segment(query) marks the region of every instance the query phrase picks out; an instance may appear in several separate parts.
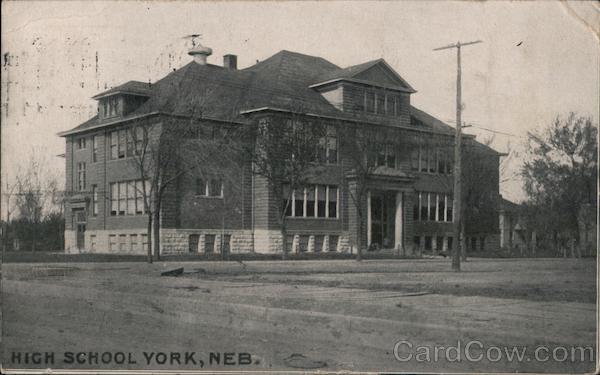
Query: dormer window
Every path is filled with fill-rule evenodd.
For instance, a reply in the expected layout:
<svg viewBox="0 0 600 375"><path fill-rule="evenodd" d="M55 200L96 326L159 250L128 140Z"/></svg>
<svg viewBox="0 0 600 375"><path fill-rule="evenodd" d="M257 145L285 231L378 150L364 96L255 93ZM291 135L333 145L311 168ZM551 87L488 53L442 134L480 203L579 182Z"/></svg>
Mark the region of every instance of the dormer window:
<svg viewBox="0 0 600 375"><path fill-rule="evenodd" d="M376 101L375 97L375 93L371 91L366 91L365 94L365 106L366 112L371 113L375 113L375 105Z"/></svg>
<svg viewBox="0 0 600 375"><path fill-rule="evenodd" d="M385 95L381 93L379 93L375 96L377 97L376 103L377 101L377 113L380 114L386 114L385 101Z"/></svg>
<svg viewBox="0 0 600 375"><path fill-rule="evenodd" d="M104 99L102 104L103 110L103 117L106 118L116 116L118 115L118 100L117 96L111 96Z"/></svg>

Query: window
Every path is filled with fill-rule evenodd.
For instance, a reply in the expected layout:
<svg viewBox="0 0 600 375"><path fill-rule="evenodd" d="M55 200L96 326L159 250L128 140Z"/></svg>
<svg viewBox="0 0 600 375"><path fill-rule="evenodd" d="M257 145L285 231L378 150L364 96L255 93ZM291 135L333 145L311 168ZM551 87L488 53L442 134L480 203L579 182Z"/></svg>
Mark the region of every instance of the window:
<svg viewBox="0 0 600 375"><path fill-rule="evenodd" d="M114 131L110 133L110 158L113 159L117 159L118 157L118 131Z"/></svg>
<svg viewBox="0 0 600 375"><path fill-rule="evenodd" d="M298 252L307 252L308 250L309 235L300 235L298 241Z"/></svg>
<svg viewBox="0 0 600 375"><path fill-rule="evenodd" d="M109 235L109 246L110 252L117 252L117 239L116 235Z"/></svg>
<svg viewBox="0 0 600 375"><path fill-rule="evenodd" d="M131 128L127 130L125 130L126 144L126 156L129 157L133 156L134 151L135 147L135 128Z"/></svg>
<svg viewBox="0 0 600 375"><path fill-rule="evenodd" d="M446 206L445 202L447 198L445 194L439 194L437 195L438 201L438 207L437 209L438 215L436 219L438 221L446 221L445 214L446 216L446 212L445 208Z"/></svg>
<svg viewBox="0 0 600 375"><path fill-rule="evenodd" d="M316 187L306 188L306 216L309 217L315 217L315 193Z"/></svg>
<svg viewBox="0 0 600 375"><path fill-rule="evenodd" d="M118 158L120 159L125 158L126 152L126 138L127 132L124 130L119 130L118 133L118 140L119 144L118 151Z"/></svg>
<svg viewBox="0 0 600 375"><path fill-rule="evenodd" d="M317 146L317 160L319 163L336 164L338 161L338 146L337 131L336 126L328 125L325 134L325 136L320 139Z"/></svg>
<svg viewBox="0 0 600 375"><path fill-rule="evenodd" d="M118 184L116 183L111 183L110 186L111 207L111 216L114 216L118 214Z"/></svg>
<svg viewBox="0 0 600 375"><path fill-rule="evenodd" d="M118 113L118 99L116 96L112 96L105 99L104 112L105 117L109 117L116 116Z"/></svg>
<svg viewBox="0 0 600 375"><path fill-rule="evenodd" d="M318 185L317 188L317 217L326 217L326 211L327 199L326 192L327 188L326 185Z"/></svg>
<svg viewBox="0 0 600 375"><path fill-rule="evenodd" d="M429 215L428 219L431 221L435 221L436 219L436 202L437 198L436 194L432 193L428 193L428 209Z"/></svg>
<svg viewBox="0 0 600 375"><path fill-rule="evenodd" d="M77 140L77 149L85 149L86 147L86 138L84 137L82 137Z"/></svg>
<svg viewBox="0 0 600 375"><path fill-rule="evenodd" d="M375 113L375 94L376 93L367 91L366 93L365 91L365 103L366 111L370 113Z"/></svg>
<svg viewBox="0 0 600 375"><path fill-rule="evenodd" d="M447 247L448 251L454 250L453 249L453 237L448 237L447 240Z"/></svg>
<svg viewBox="0 0 600 375"><path fill-rule="evenodd" d="M304 202L305 198L303 189L299 191L294 191L294 211L293 216L298 217L303 217L304 215Z"/></svg>
<svg viewBox="0 0 600 375"><path fill-rule="evenodd" d="M293 192L290 204L286 211L286 216L295 217L307 217L334 218L338 218L338 212L339 190L337 186L321 185L312 185L305 188ZM287 194L289 194L289 186L284 185L284 192L282 208L285 208Z"/></svg>
<svg viewBox="0 0 600 375"><path fill-rule="evenodd" d="M130 234L129 239L130 237L130 250L133 252L135 252L139 250L138 247L138 235L136 234Z"/></svg>
<svg viewBox="0 0 600 375"><path fill-rule="evenodd" d="M485 249L485 237L480 237L480 251L484 251Z"/></svg>
<svg viewBox="0 0 600 375"><path fill-rule="evenodd" d="M338 247L339 237L338 235L330 235L329 238L329 251L332 252L336 252Z"/></svg>
<svg viewBox="0 0 600 375"><path fill-rule="evenodd" d="M126 252L127 250L127 235L125 234L120 234L119 237L119 251L122 252Z"/></svg>
<svg viewBox="0 0 600 375"><path fill-rule="evenodd" d="M379 151L376 164L378 166L385 166L391 168L396 168L396 156L395 149L394 145L388 144L382 146Z"/></svg>
<svg viewBox="0 0 600 375"><path fill-rule="evenodd" d="M130 181L126 183L127 195L127 215L135 215L136 213L136 182L134 181Z"/></svg>
<svg viewBox="0 0 600 375"><path fill-rule="evenodd" d="M207 183L205 179L201 178L197 178L196 181L196 195L207 196Z"/></svg>
<svg viewBox="0 0 600 375"><path fill-rule="evenodd" d="M448 222L452 222L453 220L453 199L451 196L447 195L446 198L446 221Z"/></svg>
<svg viewBox="0 0 600 375"><path fill-rule="evenodd" d="M390 95L386 95L386 114L390 115L394 115L396 111L395 110L395 104L396 104L395 100L395 96Z"/></svg>
<svg viewBox="0 0 600 375"><path fill-rule="evenodd" d="M136 155L141 155L147 143L147 133L145 128L140 126L136 126L138 127L135 127L135 149Z"/></svg>
<svg viewBox="0 0 600 375"><path fill-rule="evenodd" d="M96 185L92 185L92 212L93 216L96 216L98 213L98 196L97 187Z"/></svg>
<svg viewBox="0 0 600 375"><path fill-rule="evenodd" d="M338 188L334 186L329 186L327 191L328 193L328 208L327 217L333 218L337 218L337 214L338 210L337 211L338 192Z"/></svg>
<svg viewBox="0 0 600 375"><path fill-rule="evenodd" d="M378 94L376 95L377 101L377 113L380 114L385 114L385 95L383 94Z"/></svg>
<svg viewBox="0 0 600 375"><path fill-rule="evenodd" d="M110 212L111 216L124 215L133 215L145 213L143 188L144 190L143 180L134 180L130 181L110 183ZM146 192L149 193L149 187L146 185Z"/></svg>
<svg viewBox="0 0 600 375"><path fill-rule="evenodd" d="M196 178L196 196L213 197L223 197L223 188L222 179L214 177L212 178Z"/></svg>
<svg viewBox="0 0 600 375"><path fill-rule="evenodd" d="M445 174L446 172L446 157L447 155L441 151L438 150L437 155L437 162L438 164L437 173L441 174Z"/></svg>
<svg viewBox="0 0 600 375"><path fill-rule="evenodd" d="M337 130L335 126L327 126L327 148L326 152L327 162L330 164L336 164L338 161L338 147Z"/></svg>
<svg viewBox="0 0 600 375"><path fill-rule="evenodd" d="M323 250L324 236L325 235L315 235L314 238L314 247L313 251L316 252L320 252Z"/></svg>
<svg viewBox="0 0 600 375"><path fill-rule="evenodd" d="M221 179L217 178L213 178L209 180L209 196L216 197L222 197L223 195L223 190L222 192L223 187Z"/></svg>
<svg viewBox="0 0 600 375"><path fill-rule="evenodd" d="M427 148L423 147L421 147L419 157L420 155L420 162L419 160L420 170L422 172L428 172L428 159L429 153Z"/></svg>
<svg viewBox="0 0 600 375"><path fill-rule="evenodd" d="M210 253L214 252L215 240L215 235L213 234L206 234L205 237L205 251L206 253Z"/></svg>
<svg viewBox="0 0 600 375"><path fill-rule="evenodd" d="M425 236L424 246L425 250L429 250L428 251L432 250L432 237L430 236Z"/></svg>
<svg viewBox="0 0 600 375"><path fill-rule="evenodd" d="M424 221L452 222L452 199L449 194L418 192L413 207L413 219Z"/></svg>
<svg viewBox="0 0 600 375"><path fill-rule="evenodd" d="M428 151L428 171L431 173L435 173L436 169L436 154L434 149L432 148L431 147Z"/></svg>
<svg viewBox="0 0 600 375"><path fill-rule="evenodd" d="M78 186L78 191L84 191L86 188L86 163L82 162L78 162L77 165Z"/></svg>
<svg viewBox="0 0 600 375"><path fill-rule="evenodd" d="M125 215L126 211L127 203L127 192L126 187L127 183L125 182L119 182L118 185L119 194L119 198L118 209L119 215Z"/></svg>
<svg viewBox="0 0 600 375"><path fill-rule="evenodd" d="M94 163L98 161L98 154L99 140L99 136L96 135L92 137L92 162L94 162Z"/></svg>
<svg viewBox="0 0 600 375"><path fill-rule="evenodd" d="M145 251L147 251L149 247L148 236L145 232L144 234L141 234L142 249Z"/></svg>
<svg viewBox="0 0 600 375"><path fill-rule="evenodd" d="M420 151L418 145L411 153L411 170L415 171L419 171Z"/></svg>
<svg viewBox="0 0 600 375"><path fill-rule="evenodd" d="M401 97L399 96L395 96L395 113L394 111L395 116L400 116L401 112Z"/></svg>
<svg viewBox="0 0 600 375"><path fill-rule="evenodd" d="M136 214L141 214L145 212L144 201L144 192L143 181L141 180L136 180L135 183L136 205ZM146 194L149 194L149 191L147 189Z"/></svg>
<svg viewBox="0 0 600 375"><path fill-rule="evenodd" d="M422 220L427 220L428 216L428 194L426 193L419 193L419 198L420 214L419 219Z"/></svg>
<svg viewBox="0 0 600 375"><path fill-rule="evenodd" d="M442 236L437 236L436 239L436 252L437 250L439 252L443 250L443 245L444 237Z"/></svg>

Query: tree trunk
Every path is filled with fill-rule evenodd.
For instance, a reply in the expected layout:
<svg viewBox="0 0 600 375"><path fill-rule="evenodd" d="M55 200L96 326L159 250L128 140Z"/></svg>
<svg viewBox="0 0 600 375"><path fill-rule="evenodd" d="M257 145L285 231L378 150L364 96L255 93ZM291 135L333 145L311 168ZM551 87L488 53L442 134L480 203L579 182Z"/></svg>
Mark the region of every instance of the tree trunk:
<svg viewBox="0 0 600 375"><path fill-rule="evenodd" d="M152 252L152 240L151 242L152 234L152 222L153 222L152 218L153 214L148 212L147 238L148 240L147 256L147 260L150 265L153 261Z"/></svg>
<svg viewBox="0 0 600 375"><path fill-rule="evenodd" d="M161 203L157 202L154 212L153 229L153 233L154 253L155 257L153 257L157 260L160 260L160 245L159 247L160 241L160 204Z"/></svg>
<svg viewBox="0 0 600 375"><path fill-rule="evenodd" d="M362 252L363 228L363 224L362 215L358 214L358 222L359 220L358 227L358 234L356 244L357 244L357 248L356 261L361 261L362 259Z"/></svg>
<svg viewBox="0 0 600 375"><path fill-rule="evenodd" d="M462 240L460 242L461 246L461 250L460 254L462 262L467 260L467 248L466 244L465 227L464 220L461 224L461 236ZM471 249L474 250L476 249Z"/></svg>

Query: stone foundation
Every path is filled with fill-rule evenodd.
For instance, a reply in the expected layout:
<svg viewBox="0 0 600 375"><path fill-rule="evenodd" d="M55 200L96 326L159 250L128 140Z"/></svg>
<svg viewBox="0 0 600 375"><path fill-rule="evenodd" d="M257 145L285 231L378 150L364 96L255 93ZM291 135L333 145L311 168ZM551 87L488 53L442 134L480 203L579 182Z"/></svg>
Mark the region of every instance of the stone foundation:
<svg viewBox="0 0 600 375"><path fill-rule="evenodd" d="M278 230L254 230L254 251L257 253L268 254L277 253L281 253L283 249L283 240L281 232Z"/></svg>
<svg viewBox="0 0 600 375"><path fill-rule="evenodd" d="M230 236L229 252L233 254L254 252L264 254L270 254L281 253L283 249L283 240L280 230L257 230L253 233L249 230L229 230L191 229L160 229L161 254L165 255L174 254L201 253L220 253L223 236ZM89 230L85 232L85 240L84 249L77 249L76 242L76 231L64 231L65 253L97 253L136 254L145 255L147 251L147 238L145 229L136 229L106 230ZM292 253L301 253L300 240L302 235L305 242L306 252L316 253L323 252L329 252L331 248L335 248L336 252L345 253L351 252L350 242L348 232L331 234L289 233L288 235L293 236ZM321 244L317 245L316 236L323 236ZM332 244L333 236L337 236L337 244ZM211 249L205 248L209 244L213 244Z"/></svg>
<svg viewBox="0 0 600 375"><path fill-rule="evenodd" d="M77 249L76 244L76 231L70 230L65 230L64 233L64 239L65 253L80 253L79 249Z"/></svg>
<svg viewBox="0 0 600 375"><path fill-rule="evenodd" d="M207 253L221 253L221 243L223 239L223 235L230 235L230 253L249 253L253 252L253 243L252 232L248 230L224 230L178 229L161 229L161 254ZM212 249L207 249L207 236L213 236ZM197 236L195 239L191 236ZM197 245L195 245L197 238Z"/></svg>

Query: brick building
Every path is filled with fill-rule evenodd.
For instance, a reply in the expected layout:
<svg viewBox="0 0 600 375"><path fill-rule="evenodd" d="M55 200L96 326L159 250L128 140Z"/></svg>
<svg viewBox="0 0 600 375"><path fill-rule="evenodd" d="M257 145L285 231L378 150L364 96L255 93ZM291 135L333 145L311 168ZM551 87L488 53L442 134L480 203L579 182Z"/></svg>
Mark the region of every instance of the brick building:
<svg viewBox="0 0 600 375"><path fill-rule="evenodd" d="M452 247L452 161L453 128L410 104L410 98L416 91L382 59L342 69L323 58L284 51L245 69L238 69L235 55L224 55L223 66L208 64L211 49L201 46L189 52L195 60L152 84L132 81L96 95L98 114L75 128L60 134L66 141L66 189L71 193L66 205L65 247L69 251L142 253L149 240L146 235L147 218L140 192L145 183L131 161L136 149L136 143L126 130L142 121L155 127L151 139L159 139L166 126L193 116L190 103L202 103L200 138L207 135L206 130L235 125L241 127L294 115L309 121L317 120L328 128L321 165L324 170L302 191L294 192L286 221L286 239L282 238L272 190L265 179L253 172L251 162L246 162L234 170L224 167L216 176L183 174L168 188L160 212L160 248L162 253L203 252L280 252L284 245L291 251L352 251L357 241L359 219L364 225L363 242L370 247L403 250L444 251ZM479 240L481 248L498 246L498 153L465 135L465 166L474 176L468 188L471 212L466 215L466 234ZM419 139L410 150L401 142L390 142L375 160L377 167L367 180L368 191L363 201L353 204L350 197L357 184L346 144L341 135L348 123L371 129L393 129L396 139ZM357 212L359 204L367 214L360 217Z"/></svg>

